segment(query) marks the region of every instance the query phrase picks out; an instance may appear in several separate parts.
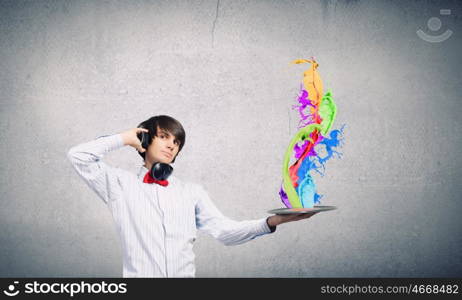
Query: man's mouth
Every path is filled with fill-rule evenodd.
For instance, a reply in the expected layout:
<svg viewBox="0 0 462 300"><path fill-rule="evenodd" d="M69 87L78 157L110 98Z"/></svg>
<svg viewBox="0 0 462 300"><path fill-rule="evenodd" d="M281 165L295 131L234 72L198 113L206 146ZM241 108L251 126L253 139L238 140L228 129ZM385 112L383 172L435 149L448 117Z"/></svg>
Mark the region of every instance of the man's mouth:
<svg viewBox="0 0 462 300"><path fill-rule="evenodd" d="M162 153L170 158L172 158L172 155L168 153L164 152L162 152Z"/></svg>

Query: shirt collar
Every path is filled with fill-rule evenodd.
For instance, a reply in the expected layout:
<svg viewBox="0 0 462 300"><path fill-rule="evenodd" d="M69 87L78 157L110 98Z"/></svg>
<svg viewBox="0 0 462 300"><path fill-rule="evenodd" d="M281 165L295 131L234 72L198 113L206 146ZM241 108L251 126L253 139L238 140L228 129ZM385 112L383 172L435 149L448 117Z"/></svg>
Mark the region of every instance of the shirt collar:
<svg viewBox="0 0 462 300"><path fill-rule="evenodd" d="M142 165L139 170L138 173L137 177L138 175L138 179L139 178L143 179L145 175L149 170L143 165Z"/></svg>
<svg viewBox="0 0 462 300"><path fill-rule="evenodd" d="M147 169L143 164L142 166L140 166L137 177L142 181L143 181L145 174L151 170ZM171 184L175 182L176 182L176 178L172 173L168 178L169 183Z"/></svg>

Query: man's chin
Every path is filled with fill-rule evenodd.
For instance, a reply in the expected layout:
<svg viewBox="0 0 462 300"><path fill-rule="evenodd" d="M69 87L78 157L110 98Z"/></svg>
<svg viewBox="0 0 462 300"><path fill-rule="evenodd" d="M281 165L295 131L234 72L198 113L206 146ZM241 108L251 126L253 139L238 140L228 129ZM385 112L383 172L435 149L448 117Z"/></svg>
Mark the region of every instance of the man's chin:
<svg viewBox="0 0 462 300"><path fill-rule="evenodd" d="M171 164L172 160L164 158L160 158L162 159L154 159L152 165L154 165L156 163L160 163Z"/></svg>
<svg viewBox="0 0 462 300"><path fill-rule="evenodd" d="M159 162L167 164L171 164L172 160L164 158L163 158L159 160Z"/></svg>

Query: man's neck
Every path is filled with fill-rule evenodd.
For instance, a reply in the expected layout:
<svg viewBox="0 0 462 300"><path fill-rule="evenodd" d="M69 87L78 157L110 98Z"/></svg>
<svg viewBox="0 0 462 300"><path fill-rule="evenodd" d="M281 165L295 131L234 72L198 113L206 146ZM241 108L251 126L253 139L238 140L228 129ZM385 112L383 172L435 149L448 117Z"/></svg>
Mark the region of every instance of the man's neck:
<svg viewBox="0 0 462 300"><path fill-rule="evenodd" d="M146 169L150 170L152 167L156 162L151 162L145 161L145 164L143 165Z"/></svg>

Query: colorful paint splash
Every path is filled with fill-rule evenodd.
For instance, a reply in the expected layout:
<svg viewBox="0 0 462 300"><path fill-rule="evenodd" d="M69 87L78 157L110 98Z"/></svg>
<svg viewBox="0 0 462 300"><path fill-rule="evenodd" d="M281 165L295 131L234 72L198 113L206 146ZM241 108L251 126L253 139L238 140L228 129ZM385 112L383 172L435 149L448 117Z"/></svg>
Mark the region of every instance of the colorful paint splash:
<svg viewBox="0 0 462 300"><path fill-rule="evenodd" d="M344 126L339 129L330 131L336 116L336 106L330 90L323 95L323 83L317 71L318 64L314 59L308 60L302 59L291 62L294 64L311 63L311 68L305 71L300 94L298 98L298 104L293 106L293 109L298 109L300 116L300 120L297 134L293 137L285 154L283 162L283 182L279 194L283 203L288 208L312 208L315 204L320 203L321 196L316 191L316 186L312 176L312 172L316 172L324 177L325 167L325 163L334 156L341 158L342 154L336 150L341 146ZM290 160L292 156L297 160L289 167Z"/></svg>

